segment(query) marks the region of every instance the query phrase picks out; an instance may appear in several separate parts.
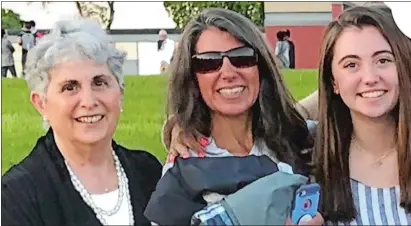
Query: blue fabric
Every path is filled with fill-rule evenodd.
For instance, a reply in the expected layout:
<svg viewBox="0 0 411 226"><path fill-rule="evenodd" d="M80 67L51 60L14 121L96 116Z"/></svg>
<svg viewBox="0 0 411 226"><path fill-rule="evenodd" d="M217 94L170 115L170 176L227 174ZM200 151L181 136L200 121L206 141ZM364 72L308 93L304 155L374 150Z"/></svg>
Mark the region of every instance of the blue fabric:
<svg viewBox="0 0 411 226"><path fill-rule="evenodd" d="M222 203L216 203L218 204L213 204L198 212L194 214L192 221L193 226L194 225L234 225L234 224L231 218L228 213L225 209L221 204Z"/></svg>

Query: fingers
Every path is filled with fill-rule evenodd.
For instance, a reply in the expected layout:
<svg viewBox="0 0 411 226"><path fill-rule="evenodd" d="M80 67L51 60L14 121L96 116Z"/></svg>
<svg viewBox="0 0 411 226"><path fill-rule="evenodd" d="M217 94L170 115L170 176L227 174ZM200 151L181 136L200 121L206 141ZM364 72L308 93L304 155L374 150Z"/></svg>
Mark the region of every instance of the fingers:
<svg viewBox="0 0 411 226"><path fill-rule="evenodd" d="M285 224L286 225L293 225L291 221L291 218L289 217L287 217Z"/></svg>
<svg viewBox="0 0 411 226"><path fill-rule="evenodd" d="M318 211L316 215L313 219L312 219L308 221L300 221L298 225L313 225L320 226L324 225L324 220L322 216ZM285 222L285 225L295 225L292 222L290 217L288 217Z"/></svg>
<svg viewBox="0 0 411 226"><path fill-rule="evenodd" d="M312 219L308 221L304 222L301 222L300 225L316 225L320 226L324 224L324 220L322 216L319 212L317 212L316 216Z"/></svg>
<svg viewBox="0 0 411 226"><path fill-rule="evenodd" d="M180 156L184 158L187 157L189 157L188 147L179 142L172 142L170 149L170 154L172 154L176 156Z"/></svg>
<svg viewBox="0 0 411 226"><path fill-rule="evenodd" d="M208 139L201 135L202 134L197 133L194 135L190 135L185 133L181 131L179 134L178 140L179 140L181 144L186 146L191 150L197 153L199 157L205 157L205 151L206 147L208 144Z"/></svg>

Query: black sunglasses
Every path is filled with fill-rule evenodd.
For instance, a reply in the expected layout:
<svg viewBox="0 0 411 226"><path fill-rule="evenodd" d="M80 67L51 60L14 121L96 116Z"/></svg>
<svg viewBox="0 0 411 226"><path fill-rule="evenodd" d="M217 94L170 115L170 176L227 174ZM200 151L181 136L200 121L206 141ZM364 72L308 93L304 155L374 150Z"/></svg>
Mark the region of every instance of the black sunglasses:
<svg viewBox="0 0 411 226"><path fill-rule="evenodd" d="M222 66L224 57L227 57L232 65L238 68L244 68L251 67L257 65L258 59L254 49L247 46L243 46L241 47L235 48L225 52L205 52L196 54L192 56L192 65L194 73L208 73L218 71Z"/></svg>

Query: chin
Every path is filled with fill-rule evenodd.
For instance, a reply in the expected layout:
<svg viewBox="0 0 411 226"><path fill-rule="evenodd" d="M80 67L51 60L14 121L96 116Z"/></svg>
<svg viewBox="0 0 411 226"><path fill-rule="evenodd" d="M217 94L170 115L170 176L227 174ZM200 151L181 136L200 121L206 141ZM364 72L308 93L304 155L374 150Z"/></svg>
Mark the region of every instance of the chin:
<svg viewBox="0 0 411 226"><path fill-rule="evenodd" d="M380 118L389 115L392 110L393 109L389 109L385 108L383 109L363 109L356 112L358 112L363 115L370 118Z"/></svg>
<svg viewBox="0 0 411 226"><path fill-rule="evenodd" d="M82 143L85 144L92 144L100 142L106 138L107 137L105 133L101 132L87 132L89 133L84 133L80 134L75 137L77 141Z"/></svg>
<svg viewBox="0 0 411 226"><path fill-rule="evenodd" d="M217 113L218 112L222 115L229 117L236 117L241 116L248 112L250 108L246 107L231 107L227 106L229 107L217 109Z"/></svg>

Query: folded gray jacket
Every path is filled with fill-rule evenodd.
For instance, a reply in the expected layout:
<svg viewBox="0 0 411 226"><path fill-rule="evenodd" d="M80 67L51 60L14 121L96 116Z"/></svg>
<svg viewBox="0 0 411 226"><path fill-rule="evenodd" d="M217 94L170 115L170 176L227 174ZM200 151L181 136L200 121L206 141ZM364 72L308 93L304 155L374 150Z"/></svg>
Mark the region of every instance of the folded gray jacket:
<svg viewBox="0 0 411 226"><path fill-rule="evenodd" d="M293 174L279 171L259 179L241 189L236 192L225 197L221 202L206 210L200 211L194 215L192 220L193 224L210 225L284 225L286 219L291 213L292 203L294 199L295 191L302 185L308 183L308 178L298 174ZM213 210L220 209L217 211Z"/></svg>

